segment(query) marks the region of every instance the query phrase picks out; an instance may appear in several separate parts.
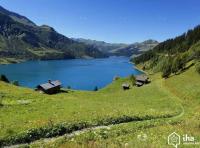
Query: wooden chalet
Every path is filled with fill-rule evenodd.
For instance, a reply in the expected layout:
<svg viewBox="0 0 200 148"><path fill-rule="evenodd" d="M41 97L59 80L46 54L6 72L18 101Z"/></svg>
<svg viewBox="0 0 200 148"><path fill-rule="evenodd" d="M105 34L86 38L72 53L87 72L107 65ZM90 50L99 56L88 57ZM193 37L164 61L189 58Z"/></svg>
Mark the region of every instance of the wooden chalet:
<svg viewBox="0 0 200 148"><path fill-rule="evenodd" d="M135 77L136 79L136 84L135 82L136 86L138 86L139 87L150 82L149 77L147 75L143 74L141 75L139 75Z"/></svg>
<svg viewBox="0 0 200 148"><path fill-rule="evenodd" d="M49 80L47 83L41 84L36 87L37 92L38 91L41 91L47 94L54 94L60 92L61 86L62 85L60 81L59 80L53 81Z"/></svg>
<svg viewBox="0 0 200 148"><path fill-rule="evenodd" d="M130 89L130 84L124 83L123 82L122 87L125 91L126 90Z"/></svg>

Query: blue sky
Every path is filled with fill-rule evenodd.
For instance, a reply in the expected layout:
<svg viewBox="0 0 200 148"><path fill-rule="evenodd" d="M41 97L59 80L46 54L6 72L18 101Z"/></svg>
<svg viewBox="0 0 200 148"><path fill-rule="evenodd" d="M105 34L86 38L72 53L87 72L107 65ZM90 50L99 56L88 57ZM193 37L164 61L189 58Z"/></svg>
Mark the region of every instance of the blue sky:
<svg viewBox="0 0 200 148"><path fill-rule="evenodd" d="M182 34L185 31L194 27L200 23L200 0L1 0L0 5L10 10L26 16L39 25L46 24L55 28L58 32L70 37L95 39L96 40L102 40L108 42L113 42L120 43L118 42L129 43L142 41L150 38L160 41Z"/></svg>

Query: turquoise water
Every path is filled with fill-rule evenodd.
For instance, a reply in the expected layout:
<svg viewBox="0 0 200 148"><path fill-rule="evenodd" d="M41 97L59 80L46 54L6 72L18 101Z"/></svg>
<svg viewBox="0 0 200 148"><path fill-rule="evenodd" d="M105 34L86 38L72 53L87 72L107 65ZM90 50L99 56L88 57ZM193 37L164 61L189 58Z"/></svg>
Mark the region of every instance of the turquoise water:
<svg viewBox="0 0 200 148"><path fill-rule="evenodd" d="M64 87L70 86L72 89L89 90L93 90L96 85L99 88L101 88L112 82L113 77L117 76L124 77L132 74L136 75L141 73L141 72L133 68L133 64L129 63L129 58L125 57L108 57L110 58L98 59L92 59L88 60L84 59L62 60L37 61L30 61L18 64L0 65L0 74L5 74L11 81L18 80L21 86L33 88L37 85L45 82L50 79L53 80L60 80Z"/></svg>

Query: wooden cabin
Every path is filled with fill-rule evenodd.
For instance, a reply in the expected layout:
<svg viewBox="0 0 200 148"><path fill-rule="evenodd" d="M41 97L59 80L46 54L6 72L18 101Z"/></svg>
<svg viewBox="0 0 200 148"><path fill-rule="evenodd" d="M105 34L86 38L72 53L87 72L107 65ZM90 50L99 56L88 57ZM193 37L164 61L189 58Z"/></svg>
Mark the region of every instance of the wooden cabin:
<svg viewBox="0 0 200 148"><path fill-rule="evenodd" d="M130 89L130 85L126 83L123 83L122 86L123 90L127 90Z"/></svg>
<svg viewBox="0 0 200 148"><path fill-rule="evenodd" d="M59 92L60 92L61 86L62 85L60 81L59 80L53 81L49 80L47 83L41 84L36 87L37 92L38 91L41 91L47 94L55 94Z"/></svg>
<svg viewBox="0 0 200 148"><path fill-rule="evenodd" d="M150 81L148 76L144 74L140 75L139 75L135 77L136 79L136 84L135 82L136 86L138 86L139 87L144 85L145 84L149 83Z"/></svg>
<svg viewBox="0 0 200 148"><path fill-rule="evenodd" d="M144 83L139 82L136 81L135 85L139 87L144 85L142 84Z"/></svg>

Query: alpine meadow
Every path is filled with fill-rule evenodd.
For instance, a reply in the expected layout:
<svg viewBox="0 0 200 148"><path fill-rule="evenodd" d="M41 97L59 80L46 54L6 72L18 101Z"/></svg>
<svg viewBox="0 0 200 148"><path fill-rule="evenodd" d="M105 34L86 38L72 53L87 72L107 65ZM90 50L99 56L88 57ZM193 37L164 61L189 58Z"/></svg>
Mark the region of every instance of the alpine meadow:
<svg viewBox="0 0 200 148"><path fill-rule="evenodd" d="M200 3L194 0L190 2L182 2L180 11L169 3L159 0L146 2L142 1L133 2L123 1L93 1L87 2L79 1L66 1L50 2L46 0L42 2L30 0L30 5L24 0L18 3L10 0L2 0L0 8L0 147L23 148L126 148L200 148L200 25L196 24L200 18L191 11L196 12ZM51 25L39 25L44 22ZM18 14L23 12L28 17ZM186 21L187 16L192 19ZM129 39L137 41L131 43ZM178 5L180 0L175 0ZM137 13L142 10L143 14ZM67 28L68 34L63 27ZM191 27L191 23L196 25ZM152 14L156 16L151 18Z"/></svg>

